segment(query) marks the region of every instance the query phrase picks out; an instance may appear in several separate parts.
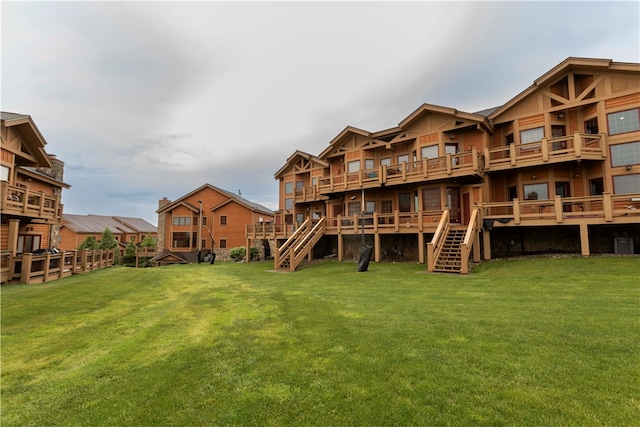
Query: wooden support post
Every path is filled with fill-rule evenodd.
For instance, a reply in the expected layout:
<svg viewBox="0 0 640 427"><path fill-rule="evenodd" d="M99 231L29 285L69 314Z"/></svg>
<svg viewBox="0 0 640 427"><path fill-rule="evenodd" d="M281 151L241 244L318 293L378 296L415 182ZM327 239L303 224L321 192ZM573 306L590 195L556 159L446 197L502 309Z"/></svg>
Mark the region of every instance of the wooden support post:
<svg viewBox="0 0 640 427"><path fill-rule="evenodd" d="M21 283L29 283L30 274L33 260L33 254L29 253L25 253L22 257L21 273L20 280Z"/></svg>
<svg viewBox="0 0 640 427"><path fill-rule="evenodd" d="M603 206L605 217L605 221L609 222L613 221L613 203L612 199L611 194L610 192L604 192L603 195Z"/></svg>
<svg viewBox="0 0 640 427"><path fill-rule="evenodd" d="M590 256L589 238L588 233L588 225L585 223L581 223L580 226L580 235L581 249L581 253L583 257L587 257Z"/></svg>
<svg viewBox="0 0 640 427"><path fill-rule="evenodd" d="M541 141L542 162L548 162L549 158L549 148L548 141L545 137Z"/></svg>
<svg viewBox="0 0 640 427"><path fill-rule="evenodd" d="M43 268L43 280L44 282L48 281L50 266L50 253L46 253L45 256Z"/></svg>
<svg viewBox="0 0 640 427"><path fill-rule="evenodd" d="M376 232L374 235L374 259L376 263L382 262L381 261L381 252L380 241L380 237L379 233Z"/></svg>
<svg viewBox="0 0 640 427"><path fill-rule="evenodd" d="M338 261L343 261L344 257L344 244L343 239L344 237L342 233L338 234Z"/></svg>
<svg viewBox="0 0 640 427"><path fill-rule="evenodd" d="M482 233L483 239L483 244L484 260L491 260L491 244L490 231L484 229Z"/></svg>
<svg viewBox="0 0 640 427"><path fill-rule="evenodd" d="M81 256L81 270L82 272L86 272L88 270L87 266L88 262L88 257L89 251L85 249L85 250L82 251Z"/></svg>
<svg viewBox="0 0 640 427"><path fill-rule="evenodd" d="M554 202L554 206L556 221L558 223L562 223L563 221L563 206L562 199L560 195L555 195Z"/></svg>
<svg viewBox="0 0 640 427"><path fill-rule="evenodd" d="M514 223L519 225L521 221L520 216L519 198L514 198L513 201L513 207Z"/></svg>
<svg viewBox="0 0 640 427"><path fill-rule="evenodd" d="M419 263L424 264L425 262L425 240L424 233L419 231L418 236L418 253Z"/></svg>
<svg viewBox="0 0 640 427"><path fill-rule="evenodd" d="M480 232L481 231L477 230L475 231L476 235L474 239L472 248L473 252L473 261L477 263L481 261L480 240Z"/></svg>
<svg viewBox="0 0 640 427"><path fill-rule="evenodd" d="M17 254L17 245L20 219L9 219L8 222L9 226L8 235L8 250L11 251L11 256L13 259Z"/></svg>

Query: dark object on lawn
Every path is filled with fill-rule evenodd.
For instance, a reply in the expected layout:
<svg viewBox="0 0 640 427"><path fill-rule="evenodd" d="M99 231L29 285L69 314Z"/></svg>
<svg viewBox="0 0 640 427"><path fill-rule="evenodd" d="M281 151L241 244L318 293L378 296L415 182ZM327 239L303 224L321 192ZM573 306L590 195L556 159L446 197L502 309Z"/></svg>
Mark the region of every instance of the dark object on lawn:
<svg viewBox="0 0 640 427"><path fill-rule="evenodd" d="M210 252L206 254L203 259L204 262L209 262L210 264L214 264L216 256L217 255L213 252Z"/></svg>
<svg viewBox="0 0 640 427"><path fill-rule="evenodd" d="M368 270L368 267L370 260L372 252L372 247L367 245L362 245L360 258L358 262L358 272L364 272Z"/></svg>

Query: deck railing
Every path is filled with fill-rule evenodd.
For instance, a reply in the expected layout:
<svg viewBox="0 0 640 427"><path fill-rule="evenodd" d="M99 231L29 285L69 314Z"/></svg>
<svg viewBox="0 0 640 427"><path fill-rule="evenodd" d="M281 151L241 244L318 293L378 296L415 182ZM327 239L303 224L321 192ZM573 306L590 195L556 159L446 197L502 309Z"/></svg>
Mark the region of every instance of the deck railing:
<svg viewBox="0 0 640 427"><path fill-rule="evenodd" d="M349 191L364 188L376 187L383 184L387 186L398 185L410 182L417 182L455 177L475 175L483 175L484 165L484 157L475 147L472 151L458 154L449 154L445 156L431 159L426 159L387 166L382 165L374 169L364 169L357 172L346 173L320 178L318 184L317 194L322 195L331 193L335 191Z"/></svg>
<svg viewBox="0 0 640 427"><path fill-rule="evenodd" d="M442 213L438 226L431 241L427 245L427 255L428 271L434 271L435 264L447 236L450 225L449 213L449 209L445 209Z"/></svg>
<svg viewBox="0 0 640 427"><path fill-rule="evenodd" d="M545 138L538 142L522 144L511 144L507 146L495 148L486 148L484 152L485 166L487 171L497 170L536 165L547 163L555 163L581 159L604 160L607 154L606 134L585 134L577 133L573 135L547 139Z"/></svg>
<svg viewBox="0 0 640 427"><path fill-rule="evenodd" d="M623 219L629 222L640 222L640 194L613 195L606 191L602 196L564 197L556 196L552 199L536 200L521 200L517 199L507 202L489 202L481 203L482 220L492 220L504 222L512 221L517 225L523 224L550 223L562 224L568 222L575 222L588 219L605 223Z"/></svg>
<svg viewBox="0 0 640 427"><path fill-rule="evenodd" d="M40 191L31 191L28 187L16 185L11 185L3 180L0 184L0 198L2 201L2 210L3 214L7 214L27 216L35 218L57 220L61 219L62 213L62 206L60 202L60 196L47 195Z"/></svg>
<svg viewBox="0 0 640 427"><path fill-rule="evenodd" d="M1 283L7 283L13 282L30 284L46 282L66 277L75 274L80 274L99 269L111 267L114 263L114 250L98 250L92 251L84 250L82 251L68 251L57 253L49 253L37 254L27 253L15 256L11 256L10 252L2 252Z"/></svg>

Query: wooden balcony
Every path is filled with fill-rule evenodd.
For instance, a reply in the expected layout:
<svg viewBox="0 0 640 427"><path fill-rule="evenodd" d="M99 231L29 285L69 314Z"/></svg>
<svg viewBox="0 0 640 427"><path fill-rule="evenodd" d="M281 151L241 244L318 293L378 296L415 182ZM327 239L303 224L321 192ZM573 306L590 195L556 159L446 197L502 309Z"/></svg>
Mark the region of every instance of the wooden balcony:
<svg viewBox="0 0 640 427"><path fill-rule="evenodd" d="M0 182L0 196L2 200L2 214L20 216L44 220L51 223L56 223L62 220L62 207L59 196L46 195L42 192L38 192L30 191L28 187L11 185L6 182Z"/></svg>
<svg viewBox="0 0 640 427"><path fill-rule="evenodd" d="M485 170L489 172L517 168L581 160L605 160L607 156L606 134L584 134L576 133L575 135L542 140L538 142L523 144L511 144L507 146L496 148L487 148L484 153L485 163Z"/></svg>
<svg viewBox="0 0 640 427"><path fill-rule="evenodd" d="M443 157L428 159L388 166L382 164L379 168L349 173L345 173L319 179L317 194L326 195L336 192L354 191L363 188L373 188L381 186L390 186L470 176L480 177L484 176L484 160L482 155L475 148L473 151L457 154L448 154Z"/></svg>
<svg viewBox="0 0 640 427"><path fill-rule="evenodd" d="M418 232L434 233L442 216L442 210L436 211L425 211L402 213L397 211L390 214L384 214L372 213L363 215L357 214L349 216L325 217L324 235L358 234L362 232L362 225L364 221L365 233L369 234L420 233ZM297 230L296 225L270 224L261 223L246 226L246 237L253 240L260 239L285 239L291 237Z"/></svg>
<svg viewBox="0 0 640 427"><path fill-rule="evenodd" d="M528 226L551 225L600 224L609 224L616 223L621 224L640 223L640 194L622 195L612 195L608 192L600 196L572 197L564 198L557 196L553 199L521 201L517 199L507 202L497 202L481 203L482 220L493 220L492 226Z"/></svg>

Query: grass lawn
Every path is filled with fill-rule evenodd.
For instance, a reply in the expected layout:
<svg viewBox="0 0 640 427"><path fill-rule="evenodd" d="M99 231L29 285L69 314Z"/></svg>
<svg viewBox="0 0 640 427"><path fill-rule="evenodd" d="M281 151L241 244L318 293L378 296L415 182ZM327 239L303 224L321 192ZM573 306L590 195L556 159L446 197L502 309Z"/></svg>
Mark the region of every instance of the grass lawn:
<svg viewBox="0 0 640 427"><path fill-rule="evenodd" d="M354 264L331 262L314 264L295 273L270 273L273 263L220 263L141 269L115 267L40 285L6 285L1 288L2 351L1 426L266 426L273 425L312 426L506 425L521 426L640 426L640 259L636 257L585 258L546 258L496 261L478 265L470 275L424 274L424 264L370 264L368 272L356 273Z"/></svg>

